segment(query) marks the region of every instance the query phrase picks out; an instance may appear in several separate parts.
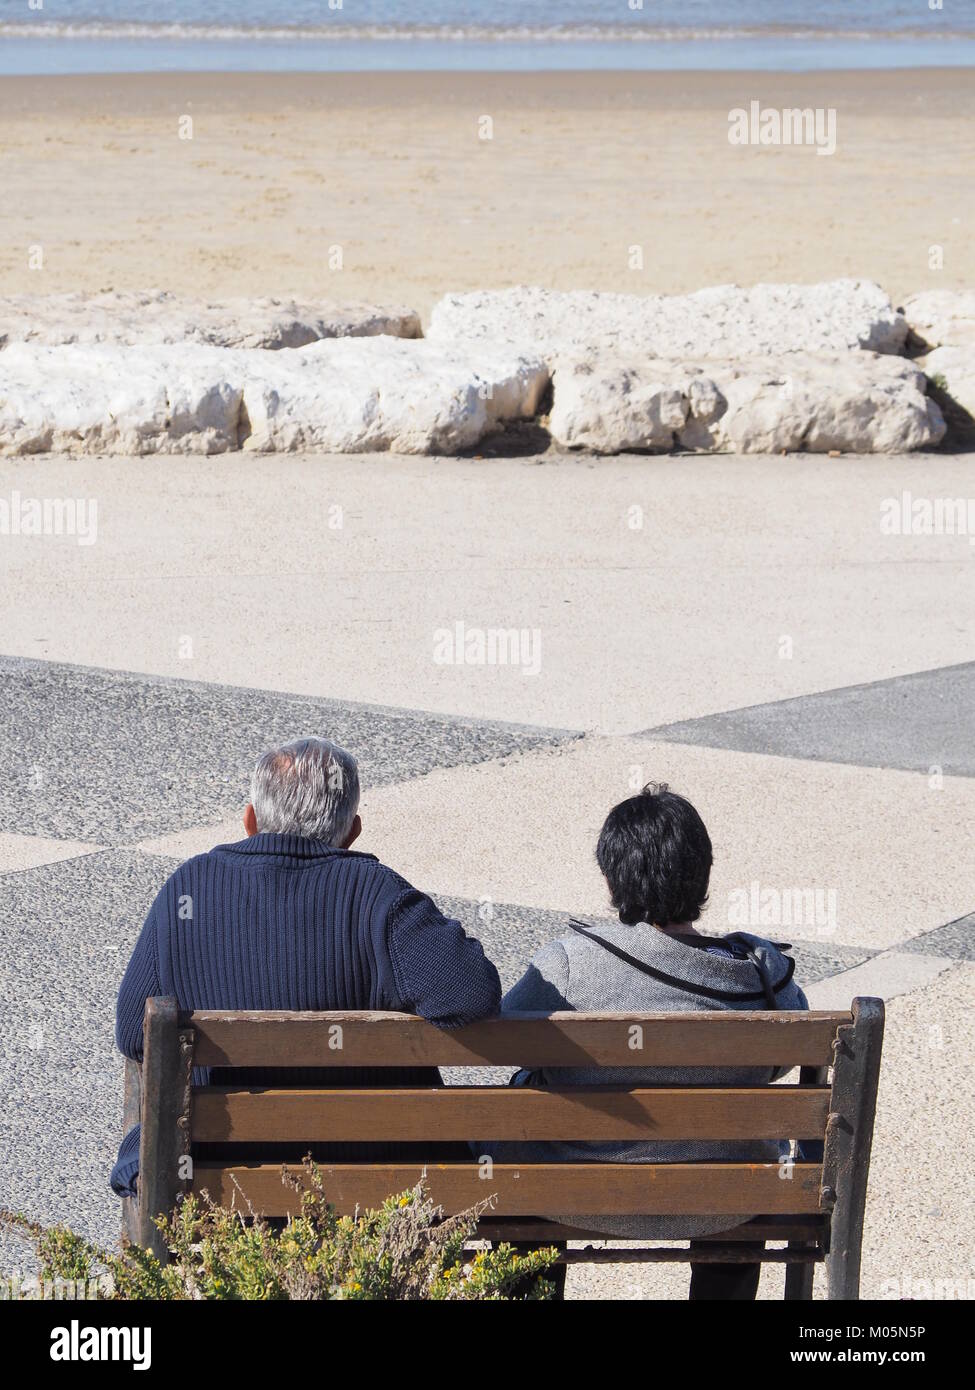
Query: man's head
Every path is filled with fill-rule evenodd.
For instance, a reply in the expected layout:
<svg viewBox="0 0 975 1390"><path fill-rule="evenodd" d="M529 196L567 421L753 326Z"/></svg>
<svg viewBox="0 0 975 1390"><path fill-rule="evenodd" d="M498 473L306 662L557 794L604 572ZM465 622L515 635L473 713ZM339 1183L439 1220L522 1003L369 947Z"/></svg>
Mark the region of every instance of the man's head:
<svg viewBox="0 0 975 1390"><path fill-rule="evenodd" d="M696 921L706 900L712 860L712 844L700 816L687 800L669 790L666 784L648 784L639 794L617 805L608 815L599 837L595 856L610 889L612 903L622 922L628 925L644 921L663 928Z"/></svg>
<svg viewBox="0 0 975 1390"><path fill-rule="evenodd" d="M349 753L327 739L306 738L265 753L258 761L251 779L251 800L245 812L244 825L249 836L258 833L288 833L320 841L337 848L348 848L362 829L358 813L359 779L356 761Z"/></svg>

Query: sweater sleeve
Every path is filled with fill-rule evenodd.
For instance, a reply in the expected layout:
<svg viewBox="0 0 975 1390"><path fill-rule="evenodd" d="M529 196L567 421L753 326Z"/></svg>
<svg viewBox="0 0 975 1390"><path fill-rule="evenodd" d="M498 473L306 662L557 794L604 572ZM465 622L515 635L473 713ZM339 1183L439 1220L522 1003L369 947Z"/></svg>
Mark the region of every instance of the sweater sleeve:
<svg viewBox="0 0 975 1390"><path fill-rule="evenodd" d="M137 1124L125 1135L119 1148L117 1158L110 1177L111 1188L120 1197L137 1196L136 1181L138 1174L141 1126Z"/></svg>
<svg viewBox="0 0 975 1390"><path fill-rule="evenodd" d="M143 1043L143 1023L146 1000L162 992L157 971L155 908L154 903L138 938L120 987L116 1008L116 1044L121 1054L138 1061L142 1061Z"/></svg>
<svg viewBox="0 0 975 1390"><path fill-rule="evenodd" d="M480 941L467 935L459 922L443 916L429 897L409 887L394 900L387 919L387 943L400 1006L443 1028L458 1027L498 1012L501 998L500 980L496 968L486 956Z"/></svg>
<svg viewBox="0 0 975 1390"><path fill-rule="evenodd" d="M567 997L569 977L569 965L567 953L559 940L548 943L537 952L525 973L505 996L502 1005L502 1012L552 1012L572 1009Z"/></svg>

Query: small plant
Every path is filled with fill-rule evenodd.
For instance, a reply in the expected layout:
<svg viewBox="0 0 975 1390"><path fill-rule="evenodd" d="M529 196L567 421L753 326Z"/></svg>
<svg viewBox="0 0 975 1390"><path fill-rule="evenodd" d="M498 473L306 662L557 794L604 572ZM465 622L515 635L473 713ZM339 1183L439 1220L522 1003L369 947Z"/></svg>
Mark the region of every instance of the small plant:
<svg viewBox="0 0 975 1390"><path fill-rule="evenodd" d="M159 1217L156 1223L171 1254L165 1266L151 1253L126 1241L119 1253L100 1248L62 1225L46 1228L15 1213L0 1210L0 1228L18 1233L34 1244L44 1281L68 1281L96 1288L98 1297L119 1300L508 1300L551 1299L554 1287L543 1276L558 1256L554 1248L522 1253L505 1244L491 1250L464 1251L465 1243L475 1236L478 1219L491 1204L489 1199L456 1216L448 1216L429 1199L423 1179L412 1190L387 1199L381 1207L338 1218L326 1201L320 1168L307 1158L299 1175L285 1171L284 1179L300 1196L300 1214L275 1224L249 1209L245 1212L214 1204L206 1194L184 1198L170 1217Z"/></svg>

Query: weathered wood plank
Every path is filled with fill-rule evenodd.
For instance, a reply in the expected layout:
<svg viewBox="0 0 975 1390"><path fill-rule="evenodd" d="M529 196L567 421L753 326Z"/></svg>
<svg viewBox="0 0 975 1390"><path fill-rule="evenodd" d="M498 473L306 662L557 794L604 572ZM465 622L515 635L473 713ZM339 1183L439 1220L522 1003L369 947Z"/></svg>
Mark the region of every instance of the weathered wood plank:
<svg viewBox="0 0 975 1390"><path fill-rule="evenodd" d="M885 1005L880 998L865 997L853 1000L852 1025L841 1029L837 1042L831 1108L827 1126L823 1164L824 1205L832 1207L830 1252L827 1261L829 1300L857 1300L859 1296L862 1233L885 1022Z"/></svg>
<svg viewBox="0 0 975 1390"><path fill-rule="evenodd" d="M448 1142L483 1136L485 1141L528 1140L811 1139L824 1136L830 1093L828 1088L771 1086L754 1088L672 1088L650 1089L597 1088L533 1089L500 1086L409 1089L288 1089L209 1087L194 1092L193 1138L200 1142L428 1141L434 1136Z"/></svg>
<svg viewBox="0 0 975 1390"><path fill-rule="evenodd" d="M192 1033L179 1027L176 1001L171 998L152 998L147 1001L144 1022L144 1055L142 1071L143 1094L139 1168L138 1243L153 1251L163 1263L169 1258L166 1246L153 1222L155 1217L172 1213L179 1195L187 1186L186 1158L189 1152L192 1054Z"/></svg>
<svg viewBox="0 0 975 1390"><path fill-rule="evenodd" d="M126 1058L124 1065L123 1094L123 1135L140 1123L142 1104L142 1072L141 1065L131 1058Z"/></svg>
<svg viewBox="0 0 975 1390"><path fill-rule="evenodd" d="M784 1180L778 1164L716 1163L676 1164L494 1164L489 1175L473 1164L428 1164L426 1174L429 1195L449 1213L461 1211L492 1195L497 1199L490 1215L570 1216L576 1213L670 1215L781 1213L801 1215L818 1211L821 1168L818 1164L793 1164L790 1178ZM244 1200L268 1216L283 1216L299 1210L299 1196L282 1182L282 1165L223 1165L196 1163L192 1190L206 1190L215 1201L240 1208ZM322 1164L325 1195L340 1214L350 1213L357 1207L378 1207L387 1197L415 1186L424 1169L418 1164Z"/></svg>
<svg viewBox="0 0 975 1390"><path fill-rule="evenodd" d="M597 1014L569 1013L508 1015L454 1030L441 1030L412 1015L366 1012L301 1013L204 1011L180 1016L196 1033L196 1065L238 1066L402 1066L435 1065L616 1066L826 1065L832 1062L831 1045L840 1026L851 1022L849 1013L818 1012L663 1014Z"/></svg>

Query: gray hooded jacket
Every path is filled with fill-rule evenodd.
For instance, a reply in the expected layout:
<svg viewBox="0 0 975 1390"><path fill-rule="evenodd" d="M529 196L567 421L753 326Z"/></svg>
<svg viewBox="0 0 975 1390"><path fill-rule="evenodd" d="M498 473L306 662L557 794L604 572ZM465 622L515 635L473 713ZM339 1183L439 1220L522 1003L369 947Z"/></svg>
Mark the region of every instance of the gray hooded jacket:
<svg viewBox="0 0 975 1390"><path fill-rule="evenodd" d="M600 924L589 929L652 968L686 983L690 990L655 979L623 961L594 940L572 932L542 948L502 1002L502 1011L683 1012L766 1009L760 976L753 961L739 949L740 958L712 953L669 936L649 924ZM631 1142L552 1141L532 1143L496 1142L478 1148L500 1162L556 1161L665 1162L724 1161L776 1162L783 1149L777 1141L661 1141ZM603 1085L762 1085L785 1074L785 1070L728 1065L720 1068L681 1067L549 1068L519 1072L512 1083L540 1086ZM565 1217L566 1223L614 1235L649 1238L679 1238L715 1232L736 1224L739 1219L716 1215L683 1219L677 1228L673 1217ZM758 953L773 984L778 984L790 971L790 962L773 943L747 933L735 933ZM802 991L792 980L775 994L778 1009L799 1010L809 1007ZM742 997L740 1001L715 999L693 990L694 985ZM726 949L736 950L730 939Z"/></svg>

